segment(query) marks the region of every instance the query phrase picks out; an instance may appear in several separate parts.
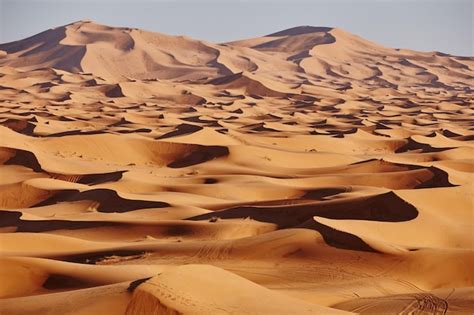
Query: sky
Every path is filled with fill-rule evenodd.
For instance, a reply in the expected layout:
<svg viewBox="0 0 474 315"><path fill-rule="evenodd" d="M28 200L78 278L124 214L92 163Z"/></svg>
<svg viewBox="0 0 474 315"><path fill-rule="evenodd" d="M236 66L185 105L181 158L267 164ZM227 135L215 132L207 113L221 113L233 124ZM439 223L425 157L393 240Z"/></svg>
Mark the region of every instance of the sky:
<svg viewBox="0 0 474 315"><path fill-rule="evenodd" d="M67 24L78 20L89 19L99 23L115 26L133 27L175 35L185 35L199 39L215 42L223 42L246 38L261 36L291 27L305 25L337 27L384 45L395 48L406 48L424 51L439 51L457 55L474 56L474 41L473 37L474 21L474 0L304 0L158 0L0 0L0 44L21 39L51 28Z"/></svg>

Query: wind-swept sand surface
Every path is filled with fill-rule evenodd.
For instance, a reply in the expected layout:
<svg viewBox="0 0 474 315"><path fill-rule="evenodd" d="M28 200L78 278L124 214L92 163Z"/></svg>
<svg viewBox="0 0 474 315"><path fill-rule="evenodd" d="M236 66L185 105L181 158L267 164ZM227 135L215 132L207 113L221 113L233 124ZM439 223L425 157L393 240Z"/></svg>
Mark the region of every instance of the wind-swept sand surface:
<svg viewBox="0 0 474 315"><path fill-rule="evenodd" d="M337 314L472 314L474 310L474 111L473 100L474 58L383 47L339 29L319 27L298 27L262 37L221 44L83 21L50 30L20 41L0 45L0 311L1 315L56 314Z"/></svg>

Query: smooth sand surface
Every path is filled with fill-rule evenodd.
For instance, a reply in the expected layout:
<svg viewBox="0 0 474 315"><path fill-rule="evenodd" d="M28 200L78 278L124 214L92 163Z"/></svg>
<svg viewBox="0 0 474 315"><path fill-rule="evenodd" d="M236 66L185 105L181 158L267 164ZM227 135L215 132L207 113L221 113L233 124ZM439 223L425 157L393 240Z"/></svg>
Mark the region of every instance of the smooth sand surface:
<svg viewBox="0 0 474 315"><path fill-rule="evenodd" d="M1 315L50 314L391 314L472 314L474 310L474 110L473 101L474 58L383 47L339 29L320 27L299 27L256 38L221 44L127 28L110 27L82 20L14 43L0 44L0 311Z"/></svg>

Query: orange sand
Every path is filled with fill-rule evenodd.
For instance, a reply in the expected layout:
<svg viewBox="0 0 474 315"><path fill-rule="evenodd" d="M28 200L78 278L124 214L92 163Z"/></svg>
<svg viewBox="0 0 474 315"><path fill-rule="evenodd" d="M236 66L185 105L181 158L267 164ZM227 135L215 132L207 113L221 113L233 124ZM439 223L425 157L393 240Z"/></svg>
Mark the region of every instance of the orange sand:
<svg viewBox="0 0 474 315"><path fill-rule="evenodd" d="M126 28L114 28L82 20L14 43L0 44L0 314L344 314L355 313L472 314L474 310L474 151L473 98L474 58L385 48L339 29L299 27L258 38L220 44Z"/></svg>

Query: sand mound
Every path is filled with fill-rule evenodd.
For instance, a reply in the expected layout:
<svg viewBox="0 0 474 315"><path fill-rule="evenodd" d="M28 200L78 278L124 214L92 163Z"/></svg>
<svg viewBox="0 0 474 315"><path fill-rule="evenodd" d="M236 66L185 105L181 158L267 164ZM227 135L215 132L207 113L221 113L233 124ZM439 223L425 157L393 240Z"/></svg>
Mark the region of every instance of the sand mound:
<svg viewBox="0 0 474 315"><path fill-rule="evenodd" d="M2 60L2 65L27 67L31 69L50 67L68 71L93 73L108 80L123 80L129 78L151 79L156 78L198 78L203 75L229 74L230 70L218 62L219 51L203 42L183 37L176 37L127 28L114 28L88 21L79 21L68 25L49 30L21 41L0 45L1 50L5 51L6 55ZM199 51L199 56L192 56L192 51ZM194 76L189 74L195 72Z"/></svg>
<svg viewBox="0 0 474 315"><path fill-rule="evenodd" d="M168 270L138 285L127 308L126 314L160 313L175 314L199 314L211 312L218 314L227 314L244 310L248 314L340 314L335 310L321 307L290 298L257 285L245 279L215 267L202 265L187 265ZM233 294L227 294L231 289Z"/></svg>

